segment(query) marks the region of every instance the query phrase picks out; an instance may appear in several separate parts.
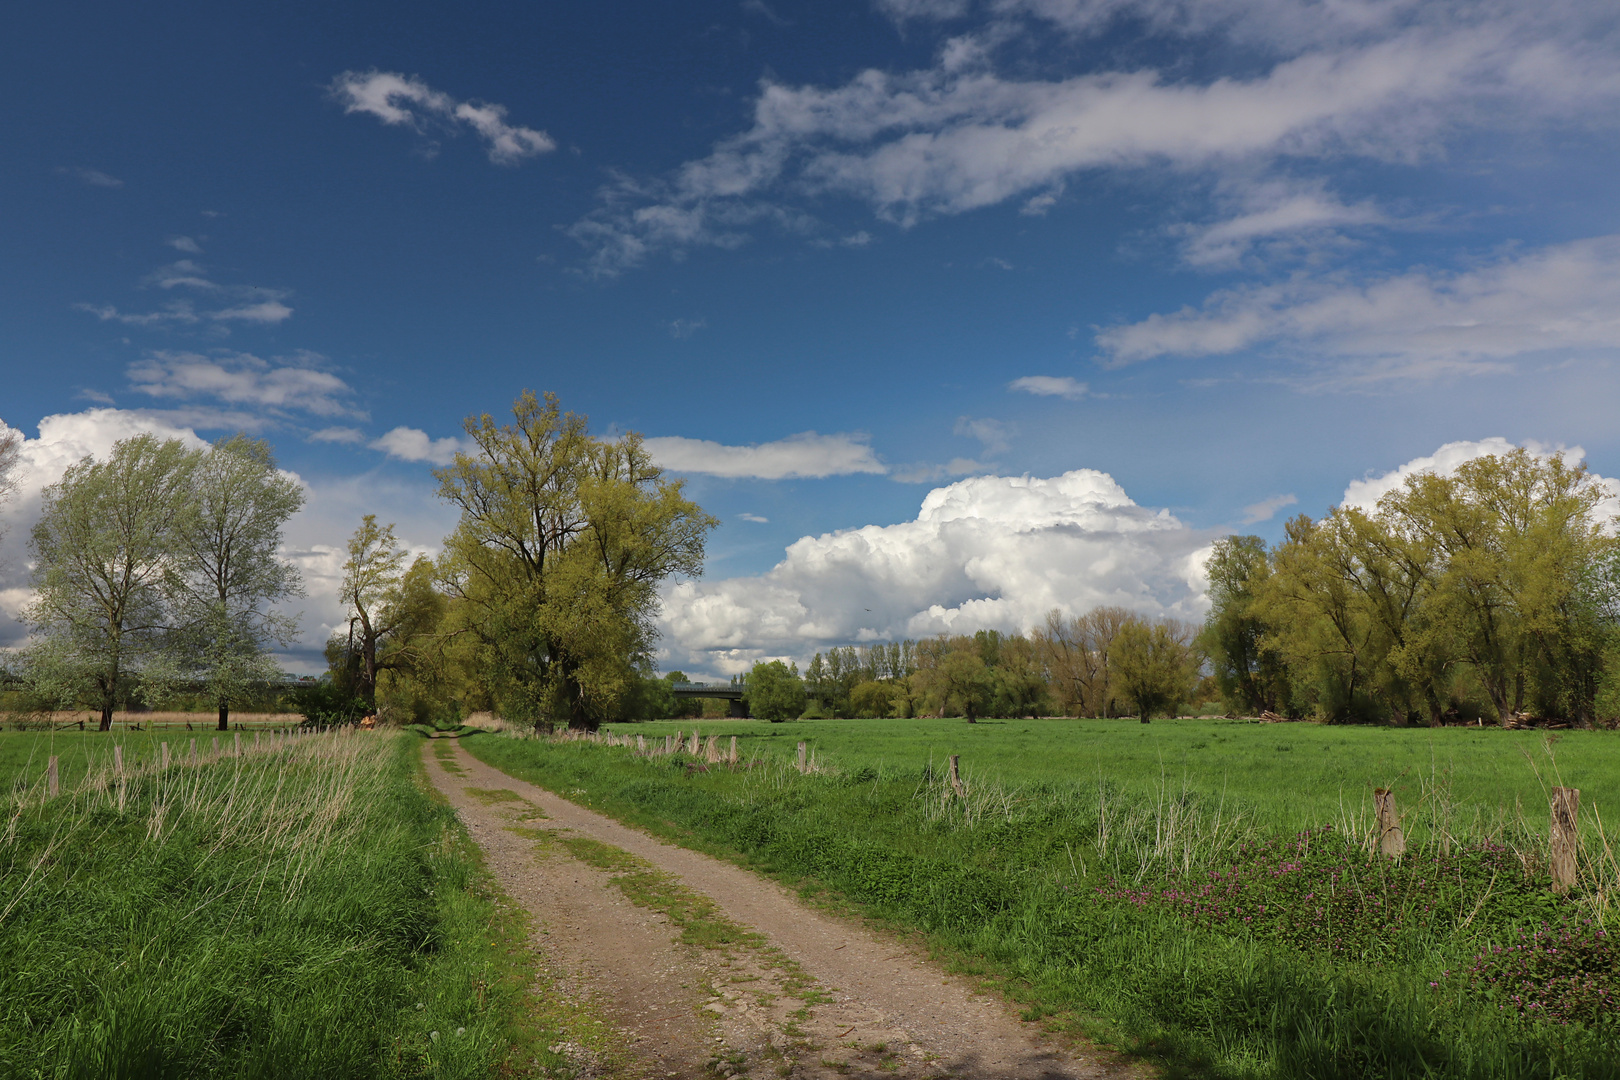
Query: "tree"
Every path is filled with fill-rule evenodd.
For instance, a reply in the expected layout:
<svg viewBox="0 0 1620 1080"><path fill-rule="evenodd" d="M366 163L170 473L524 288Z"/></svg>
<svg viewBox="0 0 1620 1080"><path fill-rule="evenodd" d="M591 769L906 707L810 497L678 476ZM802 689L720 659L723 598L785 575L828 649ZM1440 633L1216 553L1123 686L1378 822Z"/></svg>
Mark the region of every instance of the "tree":
<svg viewBox="0 0 1620 1080"><path fill-rule="evenodd" d="M993 699L994 681L992 672L980 656L978 640L964 635L948 639L942 636L934 641L919 643L918 656L919 666L914 678L925 705L939 716L959 715L972 724L989 709Z"/></svg>
<svg viewBox="0 0 1620 1080"><path fill-rule="evenodd" d="M507 715L543 722L564 717L571 726L592 728L613 715L634 680L650 672L658 587L668 576L701 574L706 535L718 522L685 497L683 482L666 479L634 433L609 442L588 436L585 417L562 413L554 394L541 400L526 390L513 406L514 423L502 426L487 414L467 419L464 426L476 450L458 454L452 466L436 471L442 496L461 511L440 565L442 583L458 602L453 629L478 641L483 672Z"/></svg>
<svg viewBox="0 0 1620 1080"><path fill-rule="evenodd" d="M805 686L799 675L796 663L790 666L778 661L755 663L748 676L746 698L749 712L756 717L775 723L798 718L805 710L807 699Z"/></svg>
<svg viewBox="0 0 1620 1080"><path fill-rule="evenodd" d="M1266 624L1259 614L1257 593L1271 572L1265 543L1259 536L1229 536L1217 540L1206 568L1210 584L1211 605L1200 639L1200 646L1210 660L1217 686L1229 710L1254 714L1285 709L1289 695L1286 667L1277 652L1265 644Z"/></svg>
<svg viewBox="0 0 1620 1080"><path fill-rule="evenodd" d="M375 710L380 657L385 641L396 632L405 610L399 601L404 576L402 570L407 553L395 536L393 523L378 527L375 514L367 514L349 541L341 590L348 613L347 642L335 638L328 646L329 655L335 646L345 665L353 665L354 690L369 709Z"/></svg>
<svg viewBox="0 0 1620 1080"><path fill-rule="evenodd" d="M1436 559L1430 575L1434 621L1447 627L1456 659L1471 666L1503 725L1529 704L1553 705L1558 686L1578 682L1594 688L1596 680L1582 670L1598 663L1594 649L1582 646L1575 616L1588 568L1612 540L1602 535L1593 512L1606 493L1583 464L1570 465L1560 454L1543 460L1521 448L1504 455L1488 455L1462 463L1453 477L1418 473L1380 502L1380 515L1399 527L1432 538ZM1594 705L1587 689L1568 704L1575 720L1590 721Z"/></svg>
<svg viewBox="0 0 1620 1080"><path fill-rule="evenodd" d="M871 680L857 684L851 692L849 702L850 711L857 717L883 718L891 716L894 708L893 693L893 684Z"/></svg>
<svg viewBox="0 0 1620 1080"><path fill-rule="evenodd" d="M44 491L41 517L32 530L30 547L36 559L32 582L38 597L23 616L39 635L26 660L34 683L59 701L88 695L101 710L100 730L109 730L116 705L158 650L169 627L165 599L176 573L177 526L183 517L195 456L180 442L144 434L117 442L104 463L88 456L68 468L61 480Z"/></svg>
<svg viewBox="0 0 1620 1080"><path fill-rule="evenodd" d="M175 533L174 618L176 629L166 655L188 682L200 682L218 708L218 730L228 730L230 700L273 680L279 671L266 652L272 643L288 645L296 634L296 620L269 609L271 604L303 594L299 572L278 557L284 523L304 505L301 486L278 472L268 444L239 435L218 443L196 458Z"/></svg>
<svg viewBox="0 0 1620 1080"><path fill-rule="evenodd" d="M1121 627L1110 647L1110 663L1113 675L1125 697L1131 701L1142 722L1147 724L1155 713L1166 712L1189 698L1198 677L1199 658L1194 645L1196 627L1169 621L1150 623L1135 617Z"/></svg>
<svg viewBox="0 0 1620 1080"><path fill-rule="evenodd" d="M20 432L6 427L0 434L0 505L4 504L15 492L17 483L16 472L21 456L22 438Z"/></svg>

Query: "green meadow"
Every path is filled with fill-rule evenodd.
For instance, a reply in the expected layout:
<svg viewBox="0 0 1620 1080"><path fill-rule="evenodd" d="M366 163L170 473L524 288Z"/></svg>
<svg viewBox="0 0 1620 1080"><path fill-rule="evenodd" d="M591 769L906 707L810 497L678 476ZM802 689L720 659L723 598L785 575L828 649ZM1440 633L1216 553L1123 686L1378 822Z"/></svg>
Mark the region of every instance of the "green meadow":
<svg viewBox="0 0 1620 1080"><path fill-rule="evenodd" d="M739 755L792 759L800 740L826 765L846 772L863 768L917 774L924 768L944 769L950 755L959 755L962 774L974 782L999 786L1099 784L1138 795L1193 792L1204 801L1221 801L1266 827L1291 830L1338 823L1369 812L1374 788L1391 788L1413 827L1422 831L1440 810L1455 830L1474 834L1519 818L1545 825L1551 785L1580 788L1583 809L1620 818L1620 737L1601 731L1546 732L1450 727L1436 729L1260 723L1218 719L1153 721L1080 719L982 720L970 725L959 719L830 719L774 724L753 720L695 720L609 725L603 730L658 739L677 731L738 737ZM1584 814L1587 827L1596 829L1597 815Z"/></svg>
<svg viewBox="0 0 1620 1080"><path fill-rule="evenodd" d="M1620 954L1609 935L1620 928L1620 871L1595 814L1611 804L1620 767L1620 739L1573 731L1552 742L1538 733L1265 725L1226 721L816 721L810 722L688 721L610 726L629 746L575 738L478 736L462 744L485 761L653 832L765 872L821 901L868 915L904 934L921 935L949 966L1000 987L1034 1021L1097 1038L1158 1063L1171 1075L1233 1078L1620 1077ZM1582 787L1583 844L1577 886L1562 894L1551 888L1544 784ZM1407 854L1394 862L1376 854L1369 803L1373 786L1394 786L1406 818ZM737 767L703 754L662 753L663 735L695 727L724 753L738 736ZM949 783L947 759L960 754L962 786ZM807 773L795 767L799 741L810 750ZM656 752L636 753L638 734Z"/></svg>
<svg viewBox="0 0 1620 1080"><path fill-rule="evenodd" d="M526 947L528 919L499 894L453 812L427 788L418 759L423 740L409 733L314 735L213 759L210 734L200 732L198 764L171 734L171 766L158 765L162 737L72 732L0 734L0 763L15 783L0 795L0 1077L259 1077L472 1078L533 1074L567 1064L548 1045L605 1038L598 1024L559 1005ZM38 776L53 752L61 761L61 792L49 798ZM115 743L126 747L122 782L107 767Z"/></svg>

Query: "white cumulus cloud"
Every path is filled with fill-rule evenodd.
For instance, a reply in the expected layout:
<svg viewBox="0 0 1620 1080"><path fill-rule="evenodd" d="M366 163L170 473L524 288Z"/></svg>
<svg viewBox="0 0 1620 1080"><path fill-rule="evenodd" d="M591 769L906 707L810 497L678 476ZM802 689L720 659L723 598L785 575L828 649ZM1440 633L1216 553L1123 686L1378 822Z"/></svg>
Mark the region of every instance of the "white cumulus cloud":
<svg viewBox="0 0 1620 1080"><path fill-rule="evenodd" d="M457 437L446 437L434 439L421 430L405 426L397 426L369 444L371 448L383 451L393 457L410 462L426 462L440 466L446 466L452 463L456 454L467 449L466 441Z"/></svg>
<svg viewBox="0 0 1620 1080"><path fill-rule="evenodd" d="M815 478L854 474L886 474L889 469L875 456L866 436L854 434L821 434L809 431L771 442L744 446L726 445L713 441L674 436L649 437L644 444L656 464L671 471L706 474L730 478L756 478L760 479Z"/></svg>
<svg viewBox="0 0 1620 1080"><path fill-rule="evenodd" d="M390 72L348 72L339 75L330 86L332 96L344 106L345 113L363 113L375 116L385 124L407 126L419 132L434 129L454 132L465 125L484 140L491 163L513 165L525 158L554 150L556 143L546 132L506 122L506 107L497 104L457 100L428 86L420 79Z"/></svg>
<svg viewBox="0 0 1620 1080"><path fill-rule="evenodd" d="M1198 618L1205 608L1203 567L1211 537L1184 525L1167 511L1140 507L1105 473L1083 469L1050 478L980 476L930 491L913 521L805 536L787 548L784 559L763 576L683 582L666 589L662 624L674 664L727 672L743 671L762 655L804 655L830 644L967 632L984 627L1024 632L1053 607L1080 613L1100 604L1116 604L1151 614Z"/></svg>

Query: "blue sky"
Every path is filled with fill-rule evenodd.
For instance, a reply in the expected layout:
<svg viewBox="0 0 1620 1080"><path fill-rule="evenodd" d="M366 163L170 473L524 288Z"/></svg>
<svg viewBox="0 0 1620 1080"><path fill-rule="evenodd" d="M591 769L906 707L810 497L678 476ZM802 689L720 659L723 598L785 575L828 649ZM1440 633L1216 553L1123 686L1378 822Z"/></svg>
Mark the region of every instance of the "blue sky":
<svg viewBox="0 0 1620 1080"><path fill-rule="evenodd" d="M600 432L639 430L721 521L704 583L670 593L664 663L722 674L758 659L882 636L1026 624L1044 608L1119 601L1153 613L1198 616L1197 552L1223 530L1276 536L1289 513L1324 511L1356 481L1486 438L1581 449L1597 473L1620 473L1620 230L1615 193L1620 56L1613 5L1577 2L1194 0L748 0L742 3L539 5L49 5L15 13L0 48L9 101L0 171L0 419L26 436L30 476L12 509L0 607L24 603L29 510L62 462L142 427L213 438L242 428L266 437L311 490L310 508L288 535L311 584L302 665L341 614L329 598L333 550L369 509L429 550L451 524L430 479L469 413L502 410L522 387L554 390Z"/></svg>

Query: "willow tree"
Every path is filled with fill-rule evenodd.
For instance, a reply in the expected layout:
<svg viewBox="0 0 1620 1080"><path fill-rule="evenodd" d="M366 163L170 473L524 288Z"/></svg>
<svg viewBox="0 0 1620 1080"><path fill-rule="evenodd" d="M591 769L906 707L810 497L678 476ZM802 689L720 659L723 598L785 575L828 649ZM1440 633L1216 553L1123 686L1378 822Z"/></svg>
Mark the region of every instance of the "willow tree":
<svg viewBox="0 0 1620 1080"><path fill-rule="evenodd" d="M41 514L31 533L36 600L23 614L37 634L25 657L32 682L47 696L61 701L90 700L100 711L100 730L110 730L113 711L145 669L160 654L171 624L168 596L177 570L178 531L183 525L189 503L188 487L197 456L177 440L143 434L116 443L104 462L88 456L69 467L59 482L45 489Z"/></svg>
<svg viewBox="0 0 1620 1080"><path fill-rule="evenodd" d="M660 584L673 575L700 575L707 532L719 523L684 496L683 481L666 479L634 433L608 441L589 436L585 417L562 412L553 393L540 399L527 390L513 405L513 423L502 425L486 413L463 424L474 447L437 472L441 496L460 509L460 519L441 560L441 581L451 596L454 632L475 638L481 671L503 713L515 718L592 728L614 715L639 674L650 665Z"/></svg>
<svg viewBox="0 0 1620 1080"><path fill-rule="evenodd" d="M167 652L175 669L189 682L200 686L218 708L218 730L228 730L230 702L274 680L280 671L268 649L273 644L290 645L297 633L296 619L276 610L274 604L303 594L299 571L279 557L283 526L305 503L301 485L278 470L268 443L241 435L220 441L193 460L185 502L174 529L173 634Z"/></svg>

